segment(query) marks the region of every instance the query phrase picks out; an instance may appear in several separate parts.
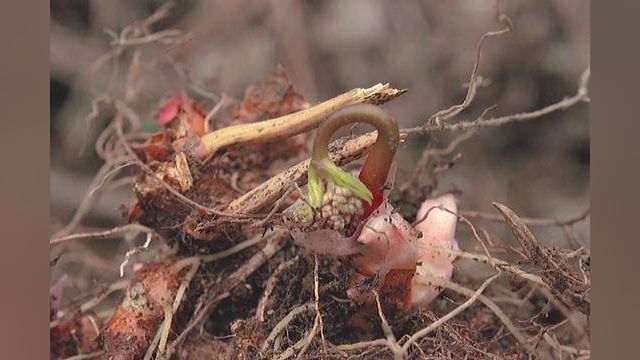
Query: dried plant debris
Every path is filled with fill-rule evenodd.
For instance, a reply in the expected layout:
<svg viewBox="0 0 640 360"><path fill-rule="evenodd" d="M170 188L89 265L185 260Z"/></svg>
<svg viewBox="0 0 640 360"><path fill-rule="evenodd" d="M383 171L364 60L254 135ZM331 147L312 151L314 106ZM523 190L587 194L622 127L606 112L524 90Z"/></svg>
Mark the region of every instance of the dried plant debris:
<svg viewBox="0 0 640 360"><path fill-rule="evenodd" d="M518 216L510 209L504 205L497 203L493 205L500 211L511 231L521 243L524 256L531 263L536 266L546 284L553 293L570 308L576 308L588 316L590 309L590 298L589 293L590 285L580 273L581 269L576 261L571 261L566 254L558 249L545 247L540 244L533 234ZM588 267L582 267L583 272L589 272Z"/></svg>
<svg viewBox="0 0 640 360"><path fill-rule="evenodd" d="M257 186L271 175L270 167L279 162L285 163L303 153L305 146L304 136L295 137L275 143L259 144L230 149L218 154L205 164L189 159L184 152L177 152L172 146L177 140L199 135L193 128L194 124L200 124L205 120L200 111L183 111L184 107L198 109L192 100L181 94L178 99L170 98L160 112L163 121L173 115L173 120L164 123L168 127L149 138L145 143L134 148L160 178L190 199L205 206L223 209L233 199L244 192ZM129 213L127 220L131 222L135 221L159 229L174 229L181 226L181 231L170 230L169 234L205 241L211 241L217 238L230 239L237 235L237 226L228 225L221 227L212 221L213 217L199 209L193 209L161 186L155 177L143 172L135 185L138 201ZM238 124L262 120L305 109L308 105L292 86L286 73L281 69L277 69L264 80L249 87L242 102L233 108L227 118L214 120L219 124Z"/></svg>
<svg viewBox="0 0 640 360"><path fill-rule="evenodd" d="M150 25L168 14L164 7L149 19L127 27L98 68L121 55L123 47L135 49L122 98L106 94L94 99L94 110L108 103L116 113L95 144L98 155L106 162L94 181L99 193L122 168L135 164L140 172L131 181L135 199L125 210L124 225L108 231L71 234L91 206L92 191L62 235L49 241L56 246L81 238L101 238L144 233L163 244L161 251L148 250L153 261L134 263L135 272L108 289L126 290L115 306L100 314L93 306L104 299L95 295L90 306L62 304L63 279L51 287L51 358L158 359L407 359L554 358L559 352L573 359L589 357L588 328L590 278L588 248L559 249L541 245L521 218L505 205L494 203L500 214L488 214L506 223L521 245L514 249L494 238L492 229L475 226L459 209L462 193L456 188L443 189L440 180L460 157L456 146L475 135L474 131L465 132L440 149L428 144L410 177L395 182L394 152L415 136L526 121L588 102L588 69L583 73L576 95L531 112L485 120L486 111L475 121L457 121L457 114L470 107L481 87L479 63L483 41L492 36L508 33L513 25L498 5L497 11L501 29L482 36L464 102L433 114L422 126L400 130L397 120L379 106L407 92L385 84L353 89L312 106L294 87L282 66L245 90L243 99L236 102L225 95L210 105L189 91L172 89L159 101L154 117L161 130L149 135L141 132L136 100L140 53L134 42L176 41L175 33L150 33ZM376 126L377 131L329 141L339 126L362 121ZM356 174L342 167L361 157L367 157ZM571 227L585 216L568 223L537 221L544 226ZM315 128L317 134L310 160L307 145ZM469 263L483 271L467 272Z"/></svg>
<svg viewBox="0 0 640 360"><path fill-rule="evenodd" d="M99 349L98 339L102 326L100 318L93 313L87 313L76 315L60 322L50 329L50 351L51 359L65 359L77 354L87 354L92 353Z"/></svg>

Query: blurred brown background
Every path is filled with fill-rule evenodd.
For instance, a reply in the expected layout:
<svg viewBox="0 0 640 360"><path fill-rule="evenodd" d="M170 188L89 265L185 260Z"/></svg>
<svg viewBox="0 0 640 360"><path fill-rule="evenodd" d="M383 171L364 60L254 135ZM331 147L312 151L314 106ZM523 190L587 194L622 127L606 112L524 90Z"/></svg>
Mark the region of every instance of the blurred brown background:
<svg viewBox="0 0 640 360"><path fill-rule="evenodd" d="M410 91L384 107L406 127L422 124L433 113L463 100L481 34L503 27L496 20L495 1L379 1L219 0L215 1L177 1L168 18L152 26L154 31L176 29L193 34L188 42L164 51L155 46L144 53L145 85L137 105L147 131L155 130L153 114L159 100L170 91L184 90L210 108L224 94L240 99L246 86L258 80L280 63L286 68L298 90L313 104L356 87L368 87L382 81ZM457 148L462 157L442 178L440 190L455 186L463 190L462 209L492 211L491 201L503 202L524 216L550 218L569 218L589 207L589 133L588 106L582 105L529 122L481 130ZM51 42L50 47L51 87L51 232L68 223L100 164L92 144L109 119L106 113L87 123L93 96L87 74L92 63L109 49L111 39L105 29L119 33L124 27L151 14L164 2L152 0L129 1L125 0L51 0ZM515 24L514 32L486 41L479 72L486 79L471 107L453 121L474 119L486 108L496 104L489 117L535 110L575 94L578 76L589 64L589 1L536 1L505 1L504 11ZM126 185L103 194L83 225L87 228L109 228L121 222L118 207L132 196ZM413 168L426 140L416 139L402 149L399 159L400 176ZM94 86L102 89L126 80L116 62L95 76ZM95 242L87 253L120 259L128 246ZM559 228L536 229L536 234L544 242L563 242L565 237ZM445 147L456 134L444 133L429 138L429 146ZM589 246L589 221L577 225L577 239ZM126 66L129 53L124 52L121 66ZM497 229L503 225L488 224Z"/></svg>

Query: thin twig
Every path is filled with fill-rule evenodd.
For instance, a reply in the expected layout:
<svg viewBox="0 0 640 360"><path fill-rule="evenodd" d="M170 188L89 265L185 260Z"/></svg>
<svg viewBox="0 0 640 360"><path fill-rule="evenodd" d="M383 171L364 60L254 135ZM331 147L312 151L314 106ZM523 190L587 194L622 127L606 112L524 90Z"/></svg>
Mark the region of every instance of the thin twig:
<svg viewBox="0 0 640 360"><path fill-rule="evenodd" d="M310 343L309 338L313 338L317 329L318 325L317 316L312 328L309 332L309 334L298 341L293 345L284 350L275 360L285 360L292 356L298 349L301 349L296 359L301 359L301 354L303 355L307 348ZM279 351L279 340L282 336L282 332L274 341L274 353Z"/></svg>
<svg viewBox="0 0 640 360"><path fill-rule="evenodd" d="M488 260L493 267L497 269L495 261L488 248L484 242L479 235L474 225L468 220L456 212L454 212L442 206L436 206L431 208L419 219L415 221L412 225L414 227L427 219L431 212L435 210L440 210L448 213L454 216L458 219L464 222L470 229L474 237L481 245L487 256Z"/></svg>
<svg viewBox="0 0 640 360"><path fill-rule="evenodd" d="M175 38L177 29L169 32L163 31L152 35L149 30L152 25L165 18L169 15L169 11L174 5L173 1L168 1L159 7L148 17L142 20L137 21L123 28L119 35L109 29L104 31L112 37L111 49L93 62L90 66L86 76L89 84L90 91L95 94L94 79L98 71L112 60L120 57L128 47L140 45L142 43L161 42L167 38ZM146 39L141 42L140 39Z"/></svg>
<svg viewBox="0 0 640 360"><path fill-rule="evenodd" d="M517 340L523 346L532 354L534 350L525 337L513 324L504 312L489 298L478 293L477 299L494 312L494 313ZM448 280L427 274L423 274L421 278L416 280L426 283L425 284L441 286L463 295L470 297L476 296L474 291Z"/></svg>
<svg viewBox="0 0 640 360"><path fill-rule="evenodd" d="M529 226L538 226L542 227L549 226L561 226L572 225L586 219L590 214L590 208L584 209L584 211L577 215L569 218L563 219L530 218L524 217L519 218L523 221L523 223ZM498 222L505 222L504 217L498 214L495 214L470 210L465 211L461 211L460 214L465 217Z"/></svg>
<svg viewBox="0 0 640 360"><path fill-rule="evenodd" d="M111 284L105 289L100 291L89 300L83 303L78 306L66 306L72 310L59 311L56 315L60 318L50 322L50 328L57 326L64 317L71 314L76 314L75 309L81 314L85 313L92 309L106 299L113 293L117 291L123 290L128 286L128 281L124 280L120 280Z"/></svg>
<svg viewBox="0 0 640 360"><path fill-rule="evenodd" d="M124 168L135 164L132 162L125 162L125 163L116 167L112 169L106 174L104 176L101 180L99 184L90 191L88 196L93 196L94 193L102 189L104 186L109 177L111 177Z"/></svg>
<svg viewBox="0 0 640 360"><path fill-rule="evenodd" d="M300 351L295 359L302 359L302 357L306 352L316 335L318 328L320 325L320 318L316 310L316 315L313 326L308 335L306 336L295 344L290 348L300 348ZM286 353L288 349L277 359L283 360L289 357Z"/></svg>
<svg viewBox="0 0 640 360"><path fill-rule="evenodd" d="M551 249L541 246L537 239L528 227L523 223L515 212L502 204L495 202L493 204L503 216L508 227L511 232L521 244L524 258L530 261L542 270L542 278L549 285L549 289L562 301L568 306L577 308L581 312L588 315L590 310L590 301L588 294L590 288L588 284L583 281L576 272L571 270L566 258Z"/></svg>
<svg viewBox="0 0 640 360"><path fill-rule="evenodd" d="M163 321L161 325L161 328L157 331L148 348L143 359L144 360L149 360L152 358L153 354L159 342L162 335L162 331L161 331L163 327L165 322ZM165 308L165 318L166 320L167 313Z"/></svg>
<svg viewBox="0 0 640 360"><path fill-rule="evenodd" d="M218 252L211 254L206 255L196 256L185 258L180 260L174 265L177 270L185 266L200 262L205 263L213 262L227 257L235 254L247 248L255 245L265 240L268 240L272 235L270 234L265 236L259 235L252 238L239 243L228 249Z"/></svg>
<svg viewBox="0 0 640 360"><path fill-rule="evenodd" d="M322 316L320 311L319 302L319 270L318 259L317 254L314 254L314 299L316 307L316 315L318 319L318 324L319 324L322 342L324 353L326 354L327 351L326 346L326 341L324 333L324 325Z"/></svg>
<svg viewBox="0 0 640 360"><path fill-rule="evenodd" d="M327 353L326 345L326 341L324 335L324 325L322 317L319 306L319 280L318 261L317 254L314 254L314 300L316 315L313 328L307 337L300 352L299 353L297 358L300 359L307 349L314 337L319 326L321 335L323 349L325 354Z"/></svg>
<svg viewBox="0 0 640 360"><path fill-rule="evenodd" d="M210 123L212 118L226 105L231 102L231 98L225 94L223 94L221 98L215 105L207 114L204 121L205 128L205 132L209 132Z"/></svg>
<svg viewBox="0 0 640 360"><path fill-rule="evenodd" d="M356 343L348 344L343 344L335 346L332 349L336 351L350 351L377 346L387 346L388 342L387 339L376 339L376 340L360 342Z"/></svg>
<svg viewBox="0 0 640 360"><path fill-rule="evenodd" d="M111 97L107 94L102 94L95 97L91 102L91 111L85 116L84 121L86 125L86 130L81 149L81 155L83 155L88 143L88 139L90 138L90 133L92 122L99 117L100 113L100 104L111 104Z"/></svg>
<svg viewBox="0 0 640 360"><path fill-rule="evenodd" d="M104 231L96 232L92 232L78 233L51 239L49 243L51 245L55 245L73 240L82 239L109 238L117 236L125 233L134 232L143 232L148 234L152 234L157 237L164 240L163 237L154 230L141 224L133 223L134 224L129 224Z"/></svg>
<svg viewBox="0 0 640 360"><path fill-rule="evenodd" d="M201 323L205 318L217 305L221 301L230 296L230 292L240 284L246 280L246 278L254 272L281 249L284 245L288 232L279 229L266 239L266 244L243 265L227 277L222 285L213 289L211 294L204 294L207 296L205 305L195 313L190 321L182 332L167 348L166 358L169 359L175 351L177 347L197 325Z"/></svg>
<svg viewBox="0 0 640 360"><path fill-rule="evenodd" d="M443 121L454 117L468 107L474 98L477 90L479 77L478 72L484 43L488 38L497 36L513 31L513 24L509 18L502 11L500 4L498 2L497 11L497 21L503 23L506 27L500 30L487 32L481 38L478 44L473 68L468 85L468 90L462 103L437 112L430 117L427 124L433 124L440 125Z"/></svg>
<svg viewBox="0 0 640 360"><path fill-rule="evenodd" d="M407 181L402 184L399 189L401 191L405 191L415 183L422 172L428 165L431 157L441 157L449 154L456 150L458 145L471 138L475 131L469 131L453 139L446 148L426 148L422 153L415 168L412 172Z"/></svg>
<svg viewBox="0 0 640 360"><path fill-rule="evenodd" d="M266 282L265 289L258 303L255 318L262 322L266 321L264 315L270 294L272 293L275 288L279 275L298 261L300 257L299 254L293 258L287 261L281 262Z"/></svg>
<svg viewBox="0 0 640 360"><path fill-rule="evenodd" d="M437 328L447 321L451 319L459 314L474 303L479 298L482 293L489 285L493 281L499 277L501 273L498 273L484 281L482 285L474 292L472 294L467 301L457 307L428 326L416 332L403 344L402 349L403 353L406 353L411 345Z"/></svg>
<svg viewBox="0 0 640 360"><path fill-rule="evenodd" d="M582 356L590 356L590 350L586 349L578 349L574 347L560 344L556 339L552 339L548 333L543 333L543 337L548 344L552 347L561 352L565 352L573 355Z"/></svg>
<svg viewBox="0 0 640 360"><path fill-rule="evenodd" d="M128 39L118 38L111 41L110 45L114 47L127 47L140 45L154 42L169 43L175 42L178 39L183 35L182 31L174 29L168 30L159 31L155 33L145 36L141 37Z"/></svg>
<svg viewBox="0 0 640 360"><path fill-rule="evenodd" d="M587 88L590 74L590 66L581 74L578 90L574 96L562 100L535 111L523 113L514 114L496 118L485 119L480 117L475 120L452 124L428 125L405 129L402 132L406 134L423 134L432 132L451 131L456 131L489 127L497 127L512 123L532 120L540 118L560 110L565 110L583 102L590 102Z"/></svg>
<svg viewBox="0 0 640 360"><path fill-rule="evenodd" d="M396 360L400 360L404 358L405 351L399 345L394 334L385 317L383 312L378 293L375 291L373 291L376 302L377 307L378 315L381 321L381 326L386 337L387 345L393 353Z"/></svg>
<svg viewBox="0 0 640 360"><path fill-rule="evenodd" d="M581 326L576 320L575 315L576 313L572 311L568 308L559 300L552 293L547 287L540 286L535 289L540 292L544 296L548 299L551 304L563 314L568 322L575 331L578 338L582 338L587 333L586 329Z"/></svg>
<svg viewBox="0 0 640 360"><path fill-rule="evenodd" d="M259 221L252 226L258 227L261 227L267 225L271 219L276 213L279 209L282 203L287 199L289 195L293 192L294 188L292 185L291 187L287 188L284 189L284 192L280 198L276 201L272 207L272 208L265 218Z"/></svg>
<svg viewBox="0 0 640 360"><path fill-rule="evenodd" d="M127 264L128 264L130 257L131 257L141 251L148 249L152 241L153 237L152 233L147 233L147 238L144 244L140 246L137 246L131 249L125 253L125 256L119 267L119 274L121 278L124 277L124 269Z"/></svg>
<svg viewBox="0 0 640 360"><path fill-rule="evenodd" d="M305 312L315 309L315 304L312 302L311 302L298 306L294 308L283 318L274 326L267 338L263 343L260 350L260 354L264 354L268 347L274 340L277 335L281 332L294 320L296 316Z"/></svg>
<svg viewBox="0 0 640 360"><path fill-rule="evenodd" d="M422 248L452 255L463 258L465 258L492 266L499 271L506 271L530 281L543 287L548 288L548 285L537 275L528 273L514 265L502 260L495 258L490 258L485 255L471 253L427 244L419 244L418 246Z"/></svg>
<svg viewBox="0 0 640 360"><path fill-rule="evenodd" d="M102 355L103 351L101 350L99 351L98 351L86 354L80 354L65 358L65 359L62 360L82 360L95 358L101 355Z"/></svg>
<svg viewBox="0 0 640 360"><path fill-rule="evenodd" d="M51 239L64 237L74 231L77 226L81 223L85 216L89 213L96 202L102 189L99 185L104 181L105 177L111 173L115 167L119 166L122 162L126 162L127 160L118 158L104 164L98 171L92 180L90 187L91 190L84 195L79 205L72 218L66 226L52 235Z"/></svg>
<svg viewBox="0 0 640 360"><path fill-rule="evenodd" d="M182 282L176 293L173 304L169 311L165 311L165 318L160 330L162 333L158 346L156 358L160 359L164 353L168 338L171 329L172 319L174 315L177 311L188 286L195 275L200 266L200 262L194 263Z"/></svg>

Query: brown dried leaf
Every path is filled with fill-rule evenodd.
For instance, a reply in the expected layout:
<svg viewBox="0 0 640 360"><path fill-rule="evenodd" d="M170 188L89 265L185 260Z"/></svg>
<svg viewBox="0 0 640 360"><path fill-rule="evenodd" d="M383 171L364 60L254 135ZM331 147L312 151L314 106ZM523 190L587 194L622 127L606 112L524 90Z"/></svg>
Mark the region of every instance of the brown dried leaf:
<svg viewBox="0 0 640 360"><path fill-rule="evenodd" d="M533 234L524 223L517 215L517 214L504 205L494 202L493 204L498 210L500 212L511 231L520 242L527 257L537 262L545 258L544 252Z"/></svg>
<svg viewBox="0 0 640 360"><path fill-rule="evenodd" d="M257 83L246 88L244 97L241 103L231 111L229 118L225 123L232 124L254 122L277 117L299 111L308 108L309 104L305 101L302 95L295 90L288 75L282 66L278 66L275 70Z"/></svg>
<svg viewBox="0 0 640 360"><path fill-rule="evenodd" d="M179 153L175 159L175 170L176 176L180 185L181 191L186 191L190 190L193 184L193 179L185 153Z"/></svg>
<svg viewBox="0 0 640 360"><path fill-rule="evenodd" d="M170 161L172 153L173 153L171 145L175 137L173 131L169 130L164 130L150 136L143 144L133 144L132 149L141 160L146 163L149 163L153 161Z"/></svg>
<svg viewBox="0 0 640 360"><path fill-rule="evenodd" d="M167 99L162 101L158 110L157 115L158 122L164 126L175 128L182 127L186 135L195 135L200 136L204 134L206 127L205 122L206 116L198 104L184 93L175 93Z"/></svg>

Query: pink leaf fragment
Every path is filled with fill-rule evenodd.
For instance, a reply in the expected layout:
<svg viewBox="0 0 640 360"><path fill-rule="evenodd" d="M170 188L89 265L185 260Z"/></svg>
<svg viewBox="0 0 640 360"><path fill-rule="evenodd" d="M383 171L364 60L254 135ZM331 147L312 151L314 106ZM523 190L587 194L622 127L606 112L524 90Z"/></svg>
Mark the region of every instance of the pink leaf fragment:
<svg viewBox="0 0 640 360"><path fill-rule="evenodd" d="M186 97L183 93L174 93L166 100L161 104L156 116L158 121L161 125L165 126L171 122L178 114L181 106L185 101Z"/></svg>

